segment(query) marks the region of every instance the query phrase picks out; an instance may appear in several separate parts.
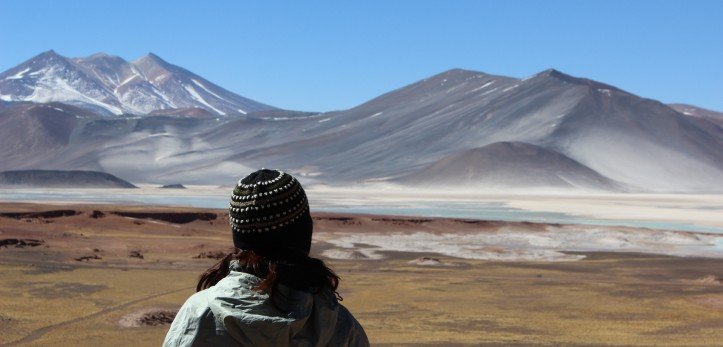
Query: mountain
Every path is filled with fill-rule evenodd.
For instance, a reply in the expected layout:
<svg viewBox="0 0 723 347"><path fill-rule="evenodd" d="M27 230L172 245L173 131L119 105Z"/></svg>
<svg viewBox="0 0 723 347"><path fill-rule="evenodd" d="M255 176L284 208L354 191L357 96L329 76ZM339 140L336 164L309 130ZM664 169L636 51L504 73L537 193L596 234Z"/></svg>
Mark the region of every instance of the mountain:
<svg viewBox="0 0 723 347"><path fill-rule="evenodd" d="M100 116L88 110L60 103L37 104L26 102L6 103L0 107L0 156L2 163L0 169L15 169L22 168L27 163L41 162L54 157L63 158L63 149L73 142L72 136L75 130L87 122L101 118Z"/></svg>
<svg viewBox="0 0 723 347"><path fill-rule="evenodd" d="M83 58L66 58L51 50L34 57L23 63L0 74L0 99L6 101L27 101L39 103L60 102L91 109L106 115L119 115L125 113L138 114L142 115L161 110L199 108L215 115L244 114L250 112L275 109L270 106L242 97L224 89L189 71L169 63L150 53L130 63L119 57L100 53Z"/></svg>
<svg viewBox="0 0 723 347"><path fill-rule="evenodd" d="M103 172L85 171L67 171L45 170L25 170L21 171L8 171L0 172L0 186L9 187L29 187L52 188L138 188L128 182L109 174Z"/></svg>
<svg viewBox="0 0 723 347"><path fill-rule="evenodd" d="M559 152L520 142L498 142L481 147L462 151L444 157L421 170L394 180L402 184L416 186L422 185L439 189L462 187L466 189L503 189L516 186L543 188L572 188L594 190L622 191L624 187Z"/></svg>
<svg viewBox="0 0 723 347"><path fill-rule="evenodd" d="M86 109L56 103L0 102L0 170L38 169L107 171L138 183L227 184L258 167L278 167L296 174L308 183L349 184L363 182L383 182L413 184L423 189L427 182L447 182L462 186L507 185L520 191L537 186L563 188L666 192L723 192L723 127L710 117L694 117L654 100L643 98L613 86L549 69L522 79L458 69L453 69L392 91L347 110L317 113L272 109L256 110L242 117L220 117L213 109L191 107L155 110L142 115L102 116ZM465 167L470 176L456 176L439 168L446 162ZM131 65L145 76L161 76L136 61ZM502 180L503 172L520 184ZM13 70L11 77L32 73ZM91 65L71 60L72 66ZM99 66L98 73L107 76Z"/></svg>
<svg viewBox="0 0 723 347"><path fill-rule="evenodd" d="M285 136L286 142L247 147L231 159L241 162L263 162L295 168L300 167L313 168L322 180L385 180L413 173L451 154L501 141L522 142L557 151L608 178L643 190L662 191L692 191L703 192L723 190L723 129L712 122L686 116L657 101L639 97L610 85L586 79L573 77L555 70L547 70L523 79L518 79L456 69L439 74L388 93L349 110L316 115L313 120L296 127L303 130L303 136Z"/></svg>

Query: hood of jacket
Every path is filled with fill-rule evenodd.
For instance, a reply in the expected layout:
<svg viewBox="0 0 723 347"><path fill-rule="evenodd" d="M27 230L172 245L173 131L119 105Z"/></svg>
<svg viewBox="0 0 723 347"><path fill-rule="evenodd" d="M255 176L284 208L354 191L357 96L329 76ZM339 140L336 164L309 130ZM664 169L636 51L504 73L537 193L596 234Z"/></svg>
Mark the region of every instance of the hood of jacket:
<svg viewBox="0 0 723 347"><path fill-rule="evenodd" d="M333 293L322 291L315 293L297 290L280 284L272 305L267 294L253 290L262 280L254 275L239 271L236 263L232 261L229 275L207 290L208 306L217 321L217 325L221 324L232 338L243 345L307 345L311 346L328 345L335 335L340 312L340 307Z"/></svg>

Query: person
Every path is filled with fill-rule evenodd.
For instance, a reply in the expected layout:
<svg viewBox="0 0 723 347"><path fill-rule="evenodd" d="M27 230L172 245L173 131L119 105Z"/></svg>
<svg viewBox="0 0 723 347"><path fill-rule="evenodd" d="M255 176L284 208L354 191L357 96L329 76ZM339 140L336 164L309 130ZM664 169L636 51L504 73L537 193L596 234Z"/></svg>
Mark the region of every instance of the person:
<svg viewBox="0 0 723 347"><path fill-rule="evenodd" d="M196 292L183 305L174 319L162 346L368 346L369 342L363 329L349 311L338 302L341 298L337 291L339 277L320 260L309 256L313 228L306 193L296 178L282 171L261 169L240 180L234 189L229 208L229 216L235 250L201 275Z"/></svg>

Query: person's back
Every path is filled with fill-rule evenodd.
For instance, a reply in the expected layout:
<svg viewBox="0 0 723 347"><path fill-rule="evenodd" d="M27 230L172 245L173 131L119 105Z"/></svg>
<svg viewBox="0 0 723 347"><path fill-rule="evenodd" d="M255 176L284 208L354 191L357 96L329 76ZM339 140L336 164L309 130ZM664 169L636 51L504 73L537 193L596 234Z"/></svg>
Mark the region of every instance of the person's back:
<svg viewBox="0 0 723 347"><path fill-rule="evenodd" d="M305 194L299 183L291 176L282 172L262 169L241 180L234 190L230 208L230 221L236 251L223 259L202 275L197 287L198 292L189 298L179 311L166 336L163 346L369 346L368 340L362 327L338 301L337 287L339 279L322 261L308 256L311 243L312 223Z"/></svg>

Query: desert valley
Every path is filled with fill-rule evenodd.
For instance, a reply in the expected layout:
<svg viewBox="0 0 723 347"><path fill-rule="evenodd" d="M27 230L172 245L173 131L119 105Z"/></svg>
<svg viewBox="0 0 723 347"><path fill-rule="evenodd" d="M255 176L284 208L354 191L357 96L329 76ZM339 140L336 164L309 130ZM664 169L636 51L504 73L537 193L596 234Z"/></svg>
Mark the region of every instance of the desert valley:
<svg viewBox="0 0 723 347"><path fill-rule="evenodd" d="M522 79L454 68L389 92L350 109L328 112L285 110L240 96L151 53L133 61L102 53L72 59L48 50L0 74L0 294L0 346L107 345L159 345L180 305L193 291L199 274L231 249L227 206L232 187L239 178L260 167L280 168L298 177L307 189L315 227L312 255L324 259L341 275L343 301L365 328L373 345L632 345L704 346L721 344L723 324L723 114L690 105L661 103L606 84L548 69Z"/></svg>

